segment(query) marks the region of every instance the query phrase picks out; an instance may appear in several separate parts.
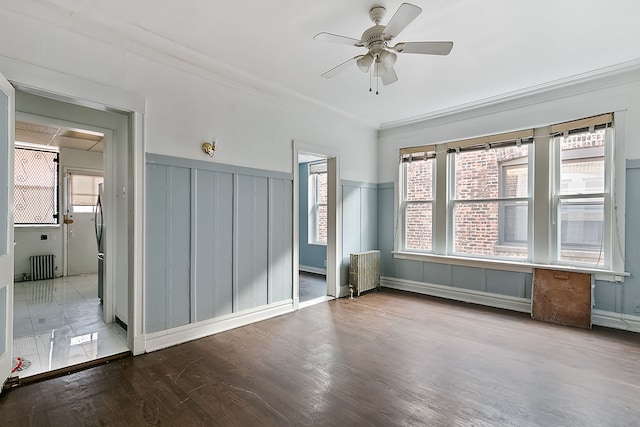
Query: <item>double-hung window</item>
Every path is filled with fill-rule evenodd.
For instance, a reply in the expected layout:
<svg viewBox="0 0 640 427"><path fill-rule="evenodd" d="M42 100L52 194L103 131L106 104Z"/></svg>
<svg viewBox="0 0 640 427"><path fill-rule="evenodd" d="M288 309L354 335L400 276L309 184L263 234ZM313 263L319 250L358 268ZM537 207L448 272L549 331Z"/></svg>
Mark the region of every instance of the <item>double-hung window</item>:
<svg viewBox="0 0 640 427"><path fill-rule="evenodd" d="M401 154L403 180L406 184L403 189L401 206L404 229L404 246L407 250L416 251L432 251L433 225L434 186L435 176L435 154L434 147L423 147L418 149L404 150Z"/></svg>
<svg viewBox="0 0 640 427"><path fill-rule="evenodd" d="M554 195L553 199L555 226L554 230L555 260L560 263L586 264L595 267L600 267L610 265L611 183L611 161L612 119L611 114L552 126L552 144L554 163Z"/></svg>
<svg viewBox="0 0 640 427"><path fill-rule="evenodd" d="M449 194L449 215L451 226L451 253L457 255L468 255L484 257L528 259L529 224L531 201L529 150L533 135L529 130L518 134L497 135L488 139L464 141L448 144Z"/></svg>
<svg viewBox="0 0 640 427"><path fill-rule="evenodd" d="M326 161L309 164L309 243L314 244L326 244L327 240L327 165Z"/></svg>

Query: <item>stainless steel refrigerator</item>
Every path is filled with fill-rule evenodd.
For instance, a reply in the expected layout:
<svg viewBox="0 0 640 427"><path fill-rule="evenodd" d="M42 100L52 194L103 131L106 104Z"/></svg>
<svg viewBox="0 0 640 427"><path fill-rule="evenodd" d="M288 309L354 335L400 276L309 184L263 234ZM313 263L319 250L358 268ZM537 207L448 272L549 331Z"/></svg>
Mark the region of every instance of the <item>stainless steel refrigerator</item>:
<svg viewBox="0 0 640 427"><path fill-rule="evenodd" d="M102 204L103 200L103 185L101 182L98 186L98 196L94 216L94 222L97 245L98 273L98 296L102 304L103 299L104 282L105 238L105 231L103 213L103 208Z"/></svg>

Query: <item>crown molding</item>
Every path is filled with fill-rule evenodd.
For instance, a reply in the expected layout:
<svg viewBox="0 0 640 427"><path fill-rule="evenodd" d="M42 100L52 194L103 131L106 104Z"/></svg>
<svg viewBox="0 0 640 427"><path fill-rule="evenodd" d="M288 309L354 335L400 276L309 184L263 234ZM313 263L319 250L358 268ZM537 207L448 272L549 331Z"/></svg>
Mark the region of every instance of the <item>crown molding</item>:
<svg viewBox="0 0 640 427"><path fill-rule="evenodd" d="M400 130L400 128L415 128L429 126L433 122L442 120L448 122L452 122L519 107L535 104L559 97L582 94L587 92L639 81L640 67L640 58L632 61L625 62L522 89L464 104L405 119L382 123L379 129L379 134L384 134L391 130Z"/></svg>

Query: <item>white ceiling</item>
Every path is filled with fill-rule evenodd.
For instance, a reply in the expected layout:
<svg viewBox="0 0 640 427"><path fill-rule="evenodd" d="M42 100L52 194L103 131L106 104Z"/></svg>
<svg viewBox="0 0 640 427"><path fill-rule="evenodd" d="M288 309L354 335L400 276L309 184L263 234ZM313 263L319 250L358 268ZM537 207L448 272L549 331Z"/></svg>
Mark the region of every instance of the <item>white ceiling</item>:
<svg viewBox="0 0 640 427"><path fill-rule="evenodd" d="M184 0L178 4L173 0L112 0L106 1L48 0L56 5L91 19L99 16L103 26L111 23L121 31L123 27L164 39L196 51L232 68L257 77L265 82L350 115L378 127L468 105L548 83L640 59L640 0L412 0L424 12L393 41L451 40L455 43L451 54L447 57L400 54L396 66L399 82L383 87L379 96L369 93L369 77L354 67L331 79L321 78L320 74L348 59L364 52L363 48L314 41L313 36L320 32L328 32L359 38L364 30L372 25L367 13L374 4L387 7L385 25L402 2L394 0L327 0L314 2L301 0L254 0L232 1Z"/></svg>

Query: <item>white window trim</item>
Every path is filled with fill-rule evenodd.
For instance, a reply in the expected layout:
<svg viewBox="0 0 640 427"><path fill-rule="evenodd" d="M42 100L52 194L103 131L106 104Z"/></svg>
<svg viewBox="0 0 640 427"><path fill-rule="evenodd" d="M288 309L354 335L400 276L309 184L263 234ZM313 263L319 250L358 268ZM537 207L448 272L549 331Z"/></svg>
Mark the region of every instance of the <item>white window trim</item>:
<svg viewBox="0 0 640 427"><path fill-rule="evenodd" d="M622 282L630 275L626 270L624 255L625 242L624 237L625 224L624 220L626 181L625 134L627 115L625 110L614 111L615 121L613 129L614 135L606 147L608 160L605 172L614 191L609 191L611 199L607 206L612 223L607 228L609 233L610 245L609 255L611 260L607 268L595 268L579 265L559 264L552 259L554 240L549 228L549 216L553 208L550 195L555 182L550 178L549 167L551 156L551 126L547 125L536 126L533 130L535 140L534 147L529 156L529 162L532 163L533 177L529 182L532 197L529 222L533 225L528 234L534 233L529 243L529 252L531 259L525 262L449 255L452 242L452 228L449 223L449 203L434 203L432 253L404 251L404 228L402 204L404 197L404 175L401 161L396 184L396 227L393 258L520 272L533 272L533 268L546 268L594 274L596 280L615 282ZM446 149L446 144L434 144L421 147L435 147L436 154L434 200L448 200L446 196L449 188ZM408 149L399 149L399 154Z"/></svg>

